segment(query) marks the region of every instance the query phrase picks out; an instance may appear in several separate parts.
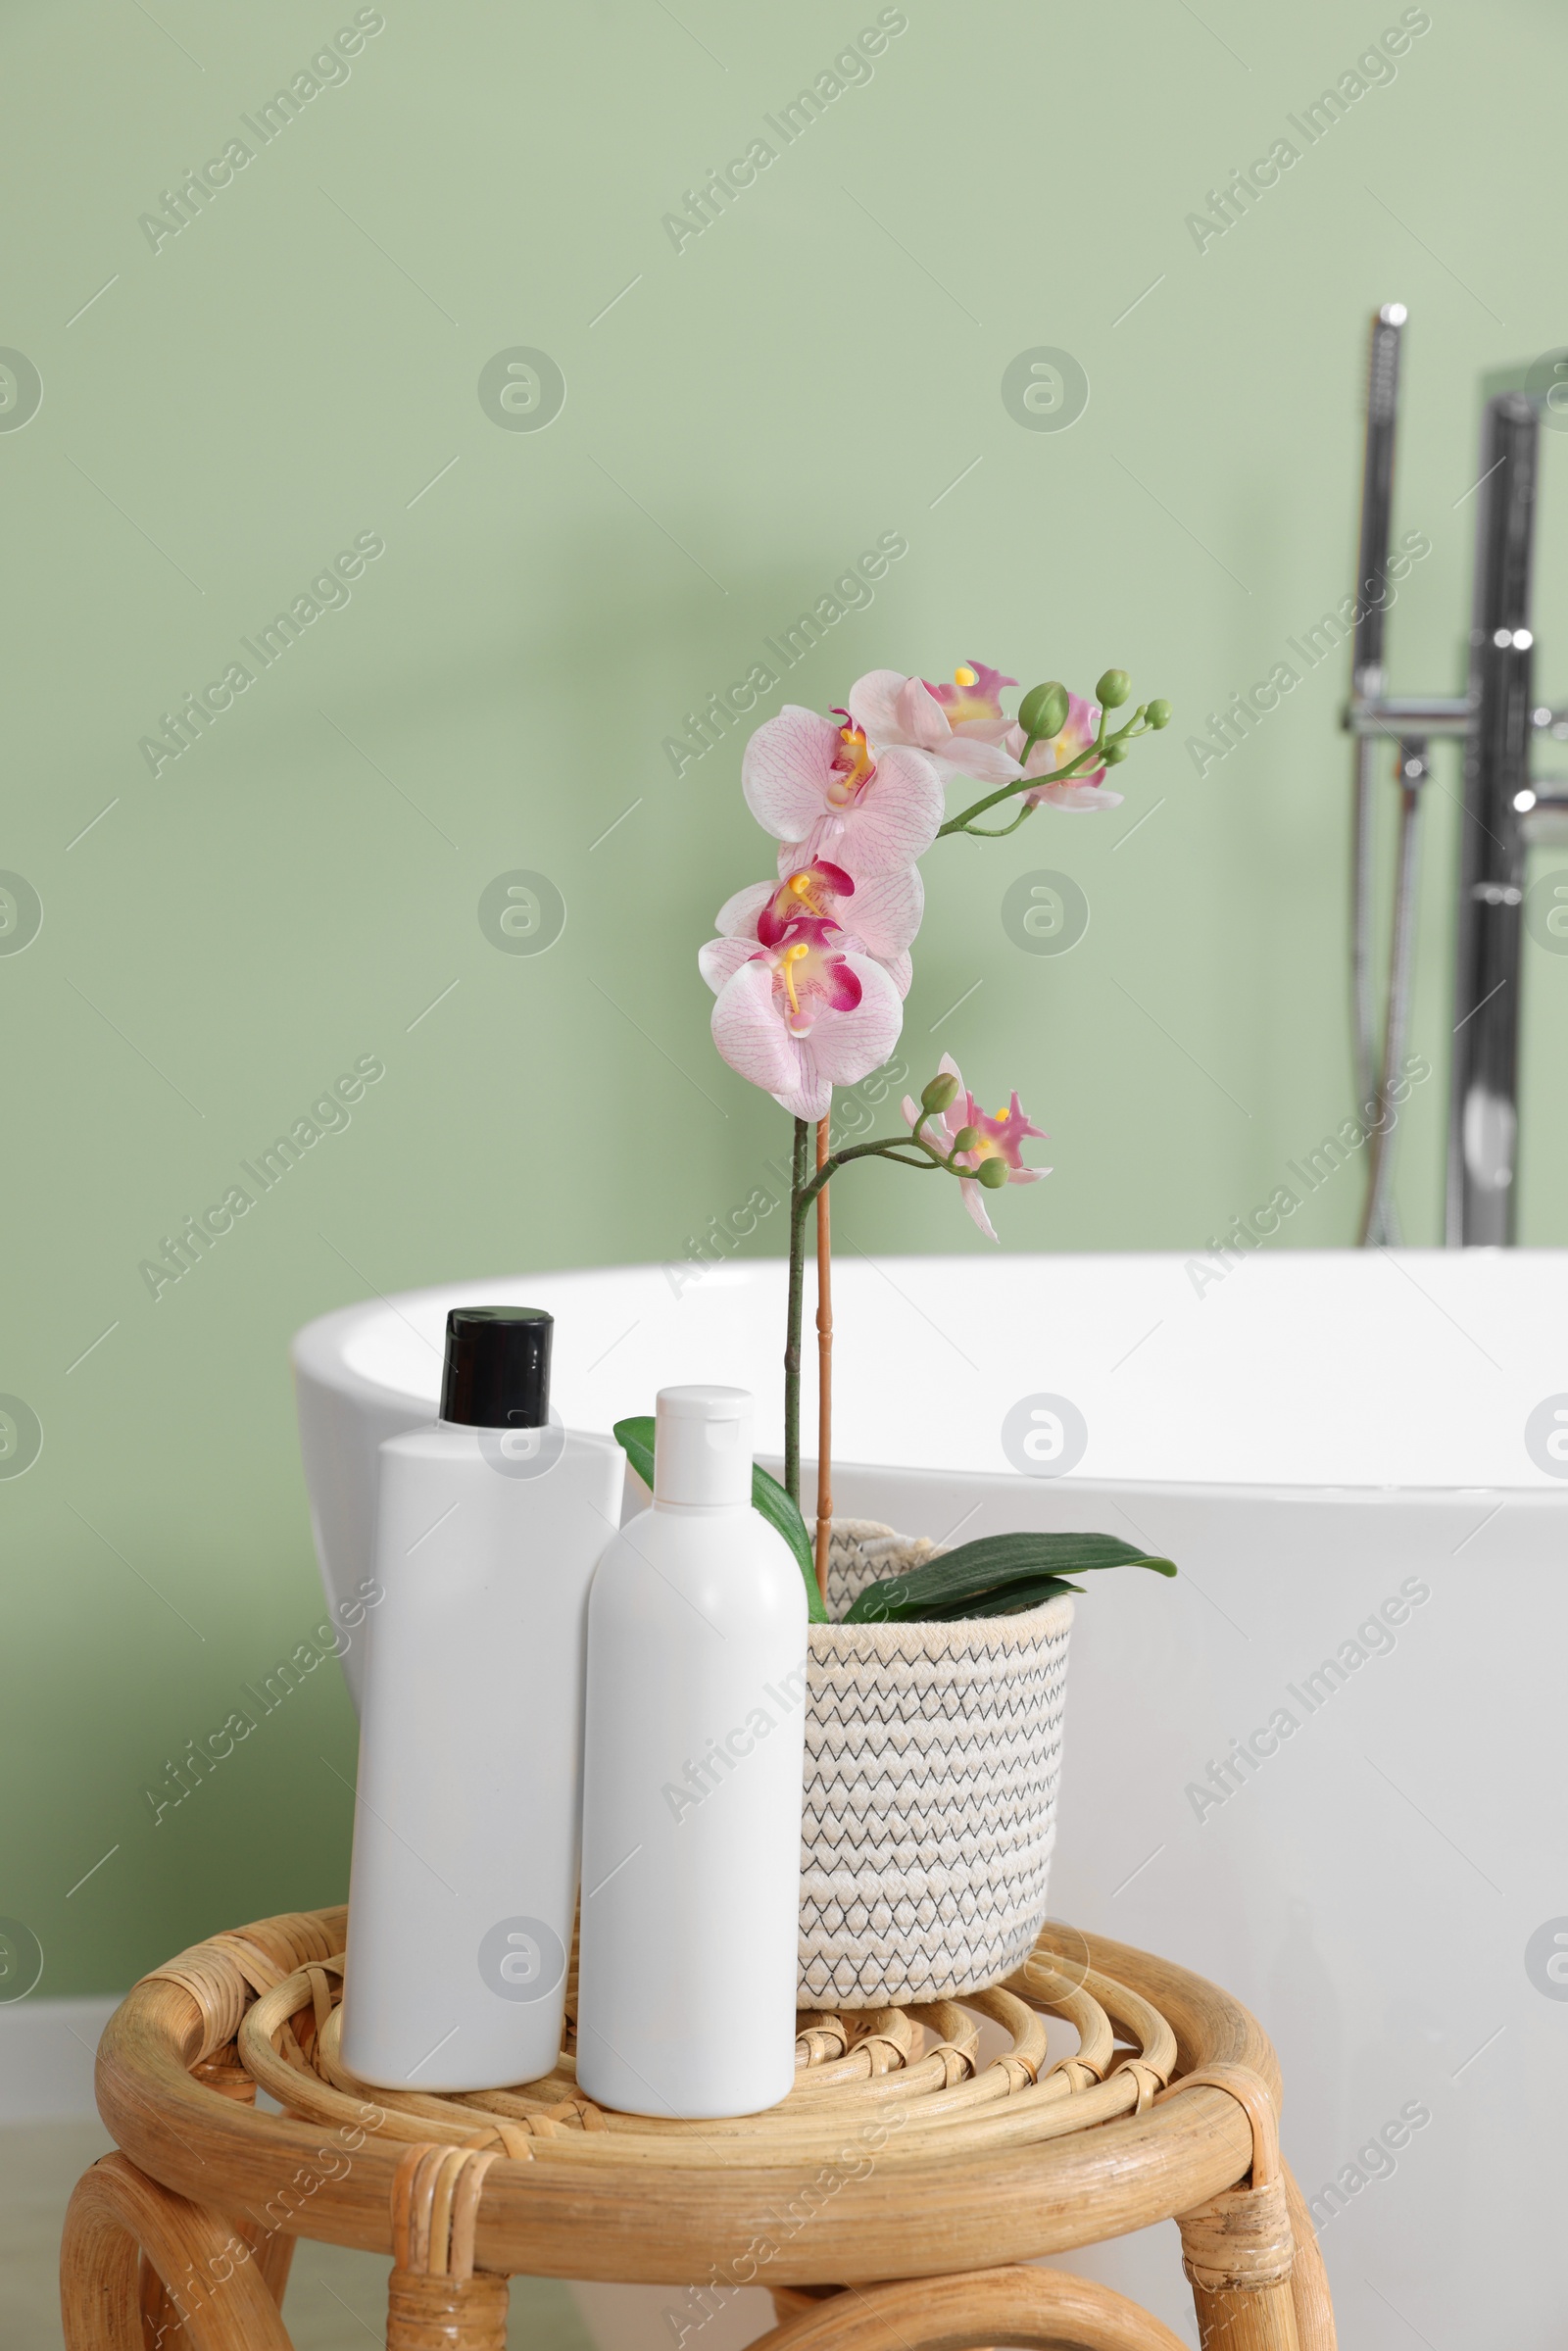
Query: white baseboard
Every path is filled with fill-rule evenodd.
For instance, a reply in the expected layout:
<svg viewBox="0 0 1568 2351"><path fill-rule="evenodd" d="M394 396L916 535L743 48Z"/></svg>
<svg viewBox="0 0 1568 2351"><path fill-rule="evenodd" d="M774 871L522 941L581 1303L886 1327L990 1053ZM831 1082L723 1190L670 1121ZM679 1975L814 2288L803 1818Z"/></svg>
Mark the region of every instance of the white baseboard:
<svg viewBox="0 0 1568 2351"><path fill-rule="evenodd" d="M90 2120L96 2116L93 2088L94 2060L98 2038L122 1994L72 1998L30 1999L0 2005L0 2126L34 2122Z"/></svg>

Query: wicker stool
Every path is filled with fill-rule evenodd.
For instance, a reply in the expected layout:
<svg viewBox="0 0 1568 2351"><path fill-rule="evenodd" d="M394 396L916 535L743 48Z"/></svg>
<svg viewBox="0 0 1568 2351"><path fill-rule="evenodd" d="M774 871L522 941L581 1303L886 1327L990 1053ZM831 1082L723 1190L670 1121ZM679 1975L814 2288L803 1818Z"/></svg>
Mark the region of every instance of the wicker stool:
<svg viewBox="0 0 1568 2351"><path fill-rule="evenodd" d="M1178 2351L1177 2338L1130 2301L1089 2281L1023 2264L1176 2217L1206 2351L1333 2351L1333 2315L1311 2225L1277 2146L1278 2069L1270 2043L1247 2011L1206 1981L1136 1949L1053 1925L1004 1985L926 2007L802 2016L795 2090L768 2115L693 2125L601 2111L576 2091L569 2045L547 2080L508 2089L447 2095L382 2092L356 2081L339 2056L342 1908L266 1920L196 1946L138 1984L106 2028L98 2058L98 2105L120 2147L77 2183L62 2239L62 2290L66 2351L154 2351L176 2327L192 2351L289 2351L279 2309L294 2241L302 2235L390 2253L388 2351L503 2351L511 2274L661 2282L686 2289L694 2333L721 2298L747 2284L771 2288L778 2322L764 2351L956 2351L998 2343L1119 2351ZM1073 2025L1079 2045L1062 2059L1049 2054L1047 2017ZM280 2118L256 2111L258 2085L285 2108Z"/></svg>

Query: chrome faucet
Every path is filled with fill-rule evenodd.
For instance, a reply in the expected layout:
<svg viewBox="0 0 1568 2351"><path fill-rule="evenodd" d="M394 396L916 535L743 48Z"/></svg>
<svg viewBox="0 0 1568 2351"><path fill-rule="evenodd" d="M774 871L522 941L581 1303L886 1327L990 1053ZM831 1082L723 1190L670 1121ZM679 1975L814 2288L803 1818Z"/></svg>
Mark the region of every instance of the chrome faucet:
<svg viewBox="0 0 1568 2351"><path fill-rule="evenodd" d="M1377 1246L1396 1241L1388 1090L1401 1058L1409 1000L1420 802L1433 741L1458 740L1464 753L1455 950L1446 1203L1447 1246L1512 1245L1514 1238L1523 882L1526 849L1535 838L1559 837L1568 788L1531 778L1531 752L1536 734L1568 735L1568 713L1536 705L1533 689L1532 570L1542 399L1528 391L1506 391L1487 401L1483 419L1468 686L1463 697L1389 695L1385 652L1395 442L1403 305L1392 304L1373 318L1349 701L1343 721L1353 739L1351 938L1354 1059L1358 1105L1374 1118L1360 1243ZM1371 874L1378 744L1389 744L1400 796L1388 992L1379 1039L1372 974Z"/></svg>

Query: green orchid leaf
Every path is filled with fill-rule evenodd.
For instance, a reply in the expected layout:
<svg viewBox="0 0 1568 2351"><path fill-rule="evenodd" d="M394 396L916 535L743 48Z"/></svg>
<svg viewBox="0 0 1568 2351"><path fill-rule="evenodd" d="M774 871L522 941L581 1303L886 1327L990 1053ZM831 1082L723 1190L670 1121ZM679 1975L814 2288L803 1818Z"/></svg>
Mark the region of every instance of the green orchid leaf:
<svg viewBox="0 0 1568 2351"><path fill-rule="evenodd" d="M943 1604L921 1604L917 1617L909 1618L900 1606L905 1594L899 1579L869 1588L860 1595L847 1621L865 1623L916 1621L921 1622L953 1622L976 1617L1020 1614L1061 1593L1081 1593L1084 1588L1054 1575L1016 1580L975 1597L962 1597ZM864 1613L856 1614L864 1602Z"/></svg>
<svg viewBox="0 0 1568 2351"><path fill-rule="evenodd" d="M788 1543L801 1568L808 1592L809 1622L827 1622L827 1612L817 1585L813 1543L802 1511L784 1487L755 1462L753 1472L753 1505Z"/></svg>
<svg viewBox="0 0 1568 2351"><path fill-rule="evenodd" d="M1063 1580L1075 1574L1123 1565L1139 1565L1165 1576L1177 1574L1175 1564L1107 1535L1093 1533L1015 1533L979 1539L938 1556L916 1570L869 1586L859 1593L845 1619L846 1623L950 1621L963 1616L1010 1612L1016 1595L1047 1583L1055 1589L1074 1589ZM1017 1597L1020 1606L1038 1603Z"/></svg>
<svg viewBox="0 0 1568 2351"><path fill-rule="evenodd" d="M753 1505L788 1543L801 1569L808 1594L809 1622L827 1622L826 1611L817 1586L812 1543L802 1513L785 1489L762 1468L753 1464ZM615 1423L612 1432L635 1471L651 1493L654 1485L656 1423L653 1416L634 1416Z"/></svg>
<svg viewBox="0 0 1568 2351"><path fill-rule="evenodd" d="M653 1490L656 1423L653 1416L635 1416L613 1423L612 1435L624 1451L633 1469L652 1494Z"/></svg>
<svg viewBox="0 0 1568 2351"><path fill-rule="evenodd" d="M975 1600L967 1601L945 1610L941 1618L932 1621L955 1621L966 1618L1021 1614L1061 1593L1082 1594L1086 1588L1058 1577L1048 1576L1032 1581L1024 1580L1002 1588Z"/></svg>

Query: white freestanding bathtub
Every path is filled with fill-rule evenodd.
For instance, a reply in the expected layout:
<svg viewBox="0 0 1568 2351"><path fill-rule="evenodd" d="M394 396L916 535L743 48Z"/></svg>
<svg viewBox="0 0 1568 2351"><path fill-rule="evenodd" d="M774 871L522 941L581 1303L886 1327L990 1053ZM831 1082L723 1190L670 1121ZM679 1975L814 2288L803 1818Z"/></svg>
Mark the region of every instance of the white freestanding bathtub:
<svg viewBox="0 0 1568 2351"><path fill-rule="evenodd" d="M1217 1979L1258 2011L1282 2055L1286 2150L1318 2216L1346 2351L1424 2338L1440 2350L1561 2351L1567 2294L1555 2232L1568 2176L1568 1252L1280 1252L1231 1262L1167 1255L841 1259L835 1269L837 1508L952 1541L1008 1527L1105 1528L1177 1559L1175 1585L1131 1571L1093 1579L1074 1631L1053 1914L1160 1950ZM781 1449L782 1262L550 1273L409 1294L325 1315L294 1343L301 1433L318 1556L332 1599L369 1573L376 1443L434 1414L446 1307L463 1301L538 1302L557 1315L555 1399L567 1424L596 1428L651 1407L659 1385L711 1379L755 1389L764 1447ZM1173 2228L1070 2260L1139 2298L1194 2340ZM808 1297L806 1432L815 1432Z"/></svg>

